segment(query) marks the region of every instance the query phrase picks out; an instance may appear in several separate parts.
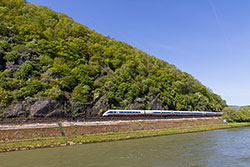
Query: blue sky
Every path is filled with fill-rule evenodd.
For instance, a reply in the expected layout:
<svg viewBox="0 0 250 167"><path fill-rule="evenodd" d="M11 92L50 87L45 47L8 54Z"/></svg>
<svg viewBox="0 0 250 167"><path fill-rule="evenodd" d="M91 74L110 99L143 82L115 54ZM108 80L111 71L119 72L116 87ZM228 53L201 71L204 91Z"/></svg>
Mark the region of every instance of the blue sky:
<svg viewBox="0 0 250 167"><path fill-rule="evenodd" d="M179 69L191 74L202 83L226 100L228 104L245 105L250 103L250 22L250 0L147 0L48 0L27 0L37 5L44 5L58 12L65 13L76 21L102 34L125 42L145 51L149 54L175 65Z"/></svg>

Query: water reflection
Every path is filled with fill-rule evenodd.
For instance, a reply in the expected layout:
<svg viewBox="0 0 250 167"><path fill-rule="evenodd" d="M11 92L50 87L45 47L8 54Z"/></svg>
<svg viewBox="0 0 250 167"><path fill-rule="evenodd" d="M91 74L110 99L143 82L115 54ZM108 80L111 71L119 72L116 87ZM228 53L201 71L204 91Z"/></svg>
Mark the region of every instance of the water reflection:
<svg viewBox="0 0 250 167"><path fill-rule="evenodd" d="M249 150L250 146L250 129L246 128L234 129L210 131L206 132L166 136L132 140L114 142L91 144L73 146L67 147L33 150L27 151L13 152L0 154L0 167L7 167L17 166L21 167L29 167L33 166L40 167L84 167L109 167L113 166L126 167L182 167L196 166L198 167L231 166L250 166L250 154Z"/></svg>

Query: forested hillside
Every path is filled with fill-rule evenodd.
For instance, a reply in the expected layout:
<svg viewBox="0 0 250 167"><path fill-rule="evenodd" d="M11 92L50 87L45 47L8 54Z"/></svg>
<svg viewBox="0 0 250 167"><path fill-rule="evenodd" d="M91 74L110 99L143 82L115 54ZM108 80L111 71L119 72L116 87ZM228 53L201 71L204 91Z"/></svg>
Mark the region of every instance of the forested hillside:
<svg viewBox="0 0 250 167"><path fill-rule="evenodd" d="M62 13L57 13L44 6L38 6L28 3L23 0L0 0L0 7L0 113L1 117L13 117L60 116L68 116L73 117L83 115L96 115L100 109L158 109L181 110L199 110L220 111L225 107L226 103L217 95L210 91L198 81L189 74L178 70L175 66L149 55L138 49L123 42L102 35L80 24L73 21L73 19Z"/></svg>

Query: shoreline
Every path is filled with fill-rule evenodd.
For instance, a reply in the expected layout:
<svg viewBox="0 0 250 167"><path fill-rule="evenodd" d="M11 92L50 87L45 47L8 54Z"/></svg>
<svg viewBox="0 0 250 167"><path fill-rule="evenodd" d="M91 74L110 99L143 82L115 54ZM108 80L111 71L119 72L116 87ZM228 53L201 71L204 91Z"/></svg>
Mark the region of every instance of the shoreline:
<svg viewBox="0 0 250 167"><path fill-rule="evenodd" d="M246 127L250 126L250 123L221 123L221 120L217 119L214 119L215 123L211 124L203 125L204 124L199 125L187 126L179 126L167 128L150 129L134 130L128 130L100 133L93 133L78 135L63 137L64 136L44 137L39 137L29 138L0 140L0 152L5 152L23 150L27 150L41 148L56 147L73 145L80 144L106 142L133 139L149 137L162 136L166 135L179 134L199 132L207 131L211 130L224 129L233 128ZM4 130L5 133L11 132L14 130ZM50 130L55 130L55 128L50 128ZM75 127L70 127L76 129L77 127L73 126ZM23 131L25 130L20 130Z"/></svg>

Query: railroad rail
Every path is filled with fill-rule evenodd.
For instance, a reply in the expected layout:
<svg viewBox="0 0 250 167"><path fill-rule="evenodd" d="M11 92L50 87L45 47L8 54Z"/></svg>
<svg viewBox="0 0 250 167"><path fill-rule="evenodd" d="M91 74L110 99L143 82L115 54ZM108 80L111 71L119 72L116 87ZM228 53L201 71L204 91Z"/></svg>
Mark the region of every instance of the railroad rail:
<svg viewBox="0 0 250 167"><path fill-rule="evenodd" d="M72 121L88 122L95 121L103 121L122 120L138 120L157 119L171 119L190 118L196 118L215 117L219 117L217 116L205 116L201 115L193 116L180 116L177 115L173 116L109 116L111 117L93 116L95 117L89 116L77 117L73 118L69 117L40 117L24 119L25 118L5 118L1 120L0 119L0 124L16 124L42 123L51 123L67 121L71 122Z"/></svg>

